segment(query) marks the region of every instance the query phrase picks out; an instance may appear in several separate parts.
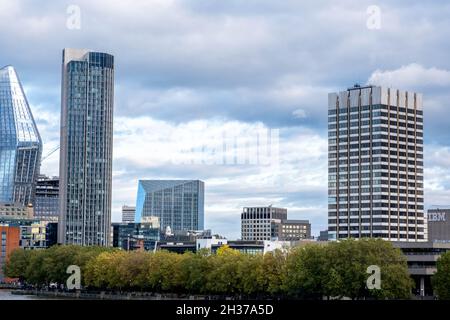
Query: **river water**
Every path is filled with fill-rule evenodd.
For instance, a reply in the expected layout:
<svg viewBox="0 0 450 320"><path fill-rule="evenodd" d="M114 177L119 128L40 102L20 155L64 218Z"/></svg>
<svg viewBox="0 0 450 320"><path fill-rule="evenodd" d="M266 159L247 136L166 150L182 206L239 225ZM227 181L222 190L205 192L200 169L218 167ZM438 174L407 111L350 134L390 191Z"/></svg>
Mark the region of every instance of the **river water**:
<svg viewBox="0 0 450 320"><path fill-rule="evenodd" d="M29 295L15 295L11 294L11 290L7 289L0 289L0 300L39 300L46 299L40 297Z"/></svg>

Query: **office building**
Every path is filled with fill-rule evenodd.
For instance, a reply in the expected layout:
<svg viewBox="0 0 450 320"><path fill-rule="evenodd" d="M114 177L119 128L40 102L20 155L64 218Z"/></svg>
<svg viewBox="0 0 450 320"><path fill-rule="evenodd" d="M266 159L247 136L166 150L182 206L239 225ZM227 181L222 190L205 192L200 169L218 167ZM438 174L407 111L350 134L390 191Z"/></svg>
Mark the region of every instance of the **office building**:
<svg viewBox="0 0 450 320"><path fill-rule="evenodd" d="M52 222L58 222L59 214L59 177L48 177L44 175L40 175L37 180L35 199L34 212L34 216L42 220Z"/></svg>
<svg viewBox="0 0 450 320"><path fill-rule="evenodd" d="M213 237L211 230L207 229L209 230L179 230L172 232L174 233L166 234L168 233L162 234L162 235L161 239L170 242L180 242L195 241L196 239L203 238L208 238ZM219 235L215 235L213 236L217 236Z"/></svg>
<svg viewBox="0 0 450 320"><path fill-rule="evenodd" d="M329 173L328 200L328 232L330 240L353 238L371 237L394 241L427 241L427 218L424 214L423 169L423 117L422 94L377 86L356 86L340 93L330 93L328 97L328 132L329 138L328 169Z"/></svg>
<svg viewBox="0 0 450 320"><path fill-rule="evenodd" d="M131 223L135 221L135 215L136 207L123 205L125 206L122 206L122 222L125 223Z"/></svg>
<svg viewBox="0 0 450 320"><path fill-rule="evenodd" d="M32 206L31 205L25 206L18 203L13 204L9 203L0 203L0 217L10 218L15 219L32 219L34 216L34 210Z"/></svg>
<svg viewBox="0 0 450 320"><path fill-rule="evenodd" d="M165 250L171 252L182 254L186 252L198 252L199 250L206 249L210 251L211 253L216 254L219 248L226 245L231 249L238 251L244 254L265 254L276 250L280 250L284 251L291 247L292 243L288 241L249 240L245 241L241 240L230 240L212 237L213 238L201 239L197 239L193 241L173 242L169 241L159 241L157 244L157 250Z"/></svg>
<svg viewBox="0 0 450 320"><path fill-rule="evenodd" d="M278 228L278 237L275 237L280 241L298 241L312 238L311 237L311 225L308 220L297 220L288 219L282 220L280 224L275 224L274 228Z"/></svg>
<svg viewBox="0 0 450 320"><path fill-rule="evenodd" d="M437 243L450 243L450 208L446 207L434 207L436 208L429 209L427 217L428 221L428 237L430 242Z"/></svg>
<svg viewBox="0 0 450 320"><path fill-rule="evenodd" d="M244 207L241 216L241 239L247 241L298 241L311 238L311 225L308 220L293 220L287 219L287 209L283 208L276 208L271 206L265 207Z"/></svg>
<svg viewBox="0 0 450 320"><path fill-rule="evenodd" d="M113 135L114 75L114 57L109 54L81 49L64 49L62 60L62 88L60 154L60 210L58 242L63 244L94 245L106 246L110 244L112 159Z"/></svg>
<svg viewBox="0 0 450 320"><path fill-rule="evenodd" d="M159 223L149 222L129 223L112 223L113 233L113 247L121 248L128 251L136 250L140 250L151 251L155 249L155 244L160 238L160 232Z"/></svg>
<svg viewBox="0 0 450 320"><path fill-rule="evenodd" d="M320 233L317 239L317 241L328 241L328 230L322 230L324 231L320 231Z"/></svg>
<svg viewBox="0 0 450 320"><path fill-rule="evenodd" d="M393 245L401 250L407 259L408 271L411 277L415 281L415 286L413 290L413 294L424 297L425 296L433 296L432 281L432 276L437 271L437 267L436 263L440 256L450 250L450 243L440 242L393 242Z"/></svg>
<svg viewBox="0 0 450 320"><path fill-rule="evenodd" d="M183 230L202 230L204 227L204 182L197 180L140 180L138 184L138 189L136 207L136 221L140 221L142 217L154 216L159 218L161 231L164 234L169 227L172 232Z"/></svg>
<svg viewBox="0 0 450 320"><path fill-rule="evenodd" d="M17 227L12 227L0 224L0 283L4 282L5 278L3 273L3 269L8 260L9 257L13 250L19 248L20 234L20 229Z"/></svg>
<svg viewBox="0 0 450 320"><path fill-rule="evenodd" d="M5 203L18 204L24 206L34 203L34 195L36 183L36 179L39 172L42 147L42 142L21 84L15 70L11 65L0 69L0 202Z"/></svg>
<svg viewBox="0 0 450 320"><path fill-rule="evenodd" d="M13 227L17 227L20 231L19 242L19 247L26 250L45 249L54 244L54 230L57 226L53 223L49 223L32 218L13 218L4 216L0 216L0 225L5 226Z"/></svg>
<svg viewBox="0 0 450 320"><path fill-rule="evenodd" d="M270 206L264 207L244 207L241 216L241 236L242 240L271 240L278 236L279 225L282 221L287 219L287 209L283 208L278 208Z"/></svg>

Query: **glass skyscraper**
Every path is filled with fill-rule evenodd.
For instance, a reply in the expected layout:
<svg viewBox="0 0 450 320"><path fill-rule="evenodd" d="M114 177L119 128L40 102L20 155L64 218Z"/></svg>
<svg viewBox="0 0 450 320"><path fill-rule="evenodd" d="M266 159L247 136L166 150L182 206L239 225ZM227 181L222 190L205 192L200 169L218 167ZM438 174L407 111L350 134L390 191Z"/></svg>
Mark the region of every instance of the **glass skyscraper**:
<svg viewBox="0 0 450 320"><path fill-rule="evenodd" d="M136 206L136 221L140 222L142 217L154 216L159 218L161 231L164 232L168 226L172 231L203 230L204 226L204 182L197 180L140 180L138 184L138 190Z"/></svg>
<svg viewBox="0 0 450 320"><path fill-rule="evenodd" d="M35 123L21 84L15 70L11 65L0 69L0 202L7 203L13 203L25 206L34 202L34 193L36 185L36 180L39 173L42 144L40 136Z"/></svg>
<svg viewBox="0 0 450 320"><path fill-rule="evenodd" d="M427 241L427 219L424 213L423 164L423 117L422 94L375 86L360 87L356 86L345 91L328 94L328 133L329 137L328 190L328 232L330 241L345 238L354 238L371 237L394 241Z"/></svg>
<svg viewBox="0 0 450 320"><path fill-rule="evenodd" d="M114 74L114 57L109 54L81 49L64 49L62 63L62 86L60 164L60 212L58 242L63 244L94 245L106 246L110 244L112 160L113 134Z"/></svg>

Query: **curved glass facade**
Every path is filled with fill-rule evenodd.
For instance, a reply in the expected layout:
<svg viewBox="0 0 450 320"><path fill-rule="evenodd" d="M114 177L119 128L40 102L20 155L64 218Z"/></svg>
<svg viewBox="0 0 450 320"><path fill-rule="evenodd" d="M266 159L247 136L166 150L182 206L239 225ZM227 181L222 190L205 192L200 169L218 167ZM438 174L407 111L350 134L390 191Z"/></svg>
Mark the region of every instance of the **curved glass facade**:
<svg viewBox="0 0 450 320"><path fill-rule="evenodd" d="M39 171L42 148L42 143L29 106L22 87L15 70L11 65L0 69L0 202L13 203L18 203L25 205L34 203L34 192Z"/></svg>

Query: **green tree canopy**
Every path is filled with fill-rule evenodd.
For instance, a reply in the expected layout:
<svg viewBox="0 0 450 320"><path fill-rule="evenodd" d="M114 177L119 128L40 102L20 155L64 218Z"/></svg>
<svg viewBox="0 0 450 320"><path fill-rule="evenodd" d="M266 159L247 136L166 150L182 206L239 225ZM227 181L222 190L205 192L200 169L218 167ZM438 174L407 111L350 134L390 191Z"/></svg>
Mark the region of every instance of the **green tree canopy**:
<svg viewBox="0 0 450 320"><path fill-rule="evenodd" d="M433 288L440 299L446 300L450 300L450 251L445 253L438 259L437 264L437 271L432 278L432 282Z"/></svg>

